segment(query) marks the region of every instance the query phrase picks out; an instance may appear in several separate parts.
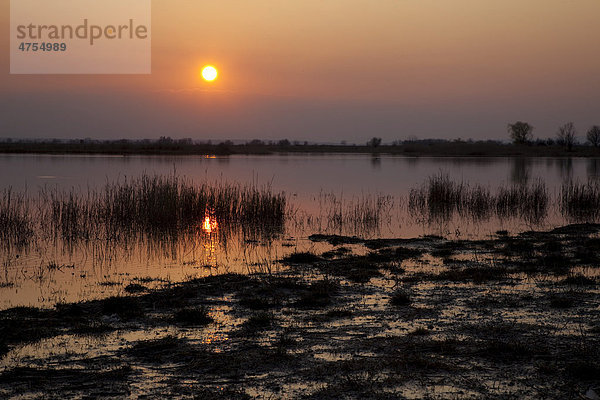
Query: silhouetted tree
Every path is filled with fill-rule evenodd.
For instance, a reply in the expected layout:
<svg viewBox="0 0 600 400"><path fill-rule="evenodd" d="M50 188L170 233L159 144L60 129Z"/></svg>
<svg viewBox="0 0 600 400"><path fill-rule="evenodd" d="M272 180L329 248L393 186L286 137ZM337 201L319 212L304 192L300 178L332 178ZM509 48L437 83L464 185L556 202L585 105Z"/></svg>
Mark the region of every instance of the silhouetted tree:
<svg viewBox="0 0 600 400"><path fill-rule="evenodd" d="M287 139L283 139L278 142L278 145L282 147L287 147L291 145L290 141Z"/></svg>
<svg viewBox="0 0 600 400"><path fill-rule="evenodd" d="M600 147L600 127L595 125L588 130L587 135L587 139L592 146L596 147Z"/></svg>
<svg viewBox="0 0 600 400"><path fill-rule="evenodd" d="M214 152L219 155L227 155L231 154L231 150L229 146L224 142L220 142L222 143L217 144L216 149L214 149Z"/></svg>
<svg viewBox="0 0 600 400"><path fill-rule="evenodd" d="M574 125L571 121L558 128L557 139L558 143L566 147L568 151L572 151L571 150L575 142L576 132Z"/></svg>
<svg viewBox="0 0 600 400"><path fill-rule="evenodd" d="M373 137L367 142L367 146L375 148L379 146L381 144L382 140L381 138Z"/></svg>
<svg viewBox="0 0 600 400"><path fill-rule="evenodd" d="M508 124L508 131L512 140L516 144L521 144L528 143L532 138L532 133L534 128L527 122L518 121L513 124Z"/></svg>

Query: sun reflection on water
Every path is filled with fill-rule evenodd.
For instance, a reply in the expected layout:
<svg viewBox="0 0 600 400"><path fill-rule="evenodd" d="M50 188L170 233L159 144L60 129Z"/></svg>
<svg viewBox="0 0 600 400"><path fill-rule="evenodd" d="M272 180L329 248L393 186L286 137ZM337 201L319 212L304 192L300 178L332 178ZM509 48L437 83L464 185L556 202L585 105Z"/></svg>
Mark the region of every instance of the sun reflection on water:
<svg viewBox="0 0 600 400"><path fill-rule="evenodd" d="M213 232L214 231L216 232L218 228L218 224L216 220L212 217L208 216L206 216L203 223L203 231L209 234Z"/></svg>
<svg viewBox="0 0 600 400"><path fill-rule="evenodd" d="M215 218L207 214L202 225L202 229L207 237L206 240L202 240L204 249L207 255L206 258L206 265L212 267L217 268L217 255L218 233L218 224Z"/></svg>

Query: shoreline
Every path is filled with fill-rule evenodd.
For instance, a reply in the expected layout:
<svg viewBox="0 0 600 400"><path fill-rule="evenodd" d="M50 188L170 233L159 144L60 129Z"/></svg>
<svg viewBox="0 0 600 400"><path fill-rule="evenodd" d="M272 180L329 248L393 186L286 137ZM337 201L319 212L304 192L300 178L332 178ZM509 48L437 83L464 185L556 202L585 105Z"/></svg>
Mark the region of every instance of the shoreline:
<svg viewBox="0 0 600 400"><path fill-rule="evenodd" d="M393 145L383 145L375 147L360 145L268 144L234 144L226 141L217 144L201 143L196 144L175 142L163 143L156 141L126 141L97 141L47 142L43 141L29 142L0 142L0 154L41 154L64 155L135 155L194 156L261 155L303 154L354 154L377 155L398 155L412 157L471 157L475 158L490 157L552 157L591 158L600 157L600 149L585 145L576 145L570 152L558 145L549 145L542 142L537 144L521 145L507 144L493 141L477 142L426 141Z"/></svg>
<svg viewBox="0 0 600 400"><path fill-rule="evenodd" d="M311 241L331 244L331 249L321 254L295 253L281 261L289 268L282 273L246 275L228 274L196 279L149 291L141 284L127 286L125 296L61 305L45 310L21 307L0 311L2 369L0 375L0 394L9 396L53 393L59 396L135 397L228 398L248 399L267 395L291 398L387 398L410 397L459 398L501 397L574 398L599 385L600 367L600 224L570 225L544 232L526 232L512 236L501 233L487 240L449 240L432 236L410 239L364 239L331 235L312 235ZM364 246L366 255L356 255L346 245Z"/></svg>

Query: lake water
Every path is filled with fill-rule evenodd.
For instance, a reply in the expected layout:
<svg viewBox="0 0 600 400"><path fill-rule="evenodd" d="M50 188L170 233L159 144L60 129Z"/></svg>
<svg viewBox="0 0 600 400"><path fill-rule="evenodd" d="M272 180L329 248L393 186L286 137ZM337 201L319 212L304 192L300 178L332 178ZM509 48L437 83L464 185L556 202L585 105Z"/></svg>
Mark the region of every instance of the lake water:
<svg viewBox="0 0 600 400"><path fill-rule="evenodd" d="M586 182L600 178L600 159L536 158L448 158L353 155L320 155L231 156L227 157L78 156L0 155L0 188L36 195L40 187L82 190L101 188L107 183L148 175L178 175L195 182L224 182L270 186L274 192L285 192L291 212L282 232L270 239L252 241L236 236L223 239L217 229L164 242L135 239L125 245L89 241L85 243L65 243L59 240L41 240L29 246L17 248L5 242L0 251L3 267L0 278L0 308L21 305L51 306L59 301L78 301L122 293L129 283L141 283L151 286L209 274L277 270L277 260L294 251L322 251L326 249L309 241L308 236L314 233L330 233L371 237L413 237L432 234L453 238L484 238L502 229L514 233L532 229L546 229L572 222L562 215L556 202L563 184L572 181ZM483 218L471 218L455 214L442 220L425 218L407 206L410 189L421 187L428 177L446 173L452 180L488 187L493 192L500 186L524 185L541 180L546 183L550 204L543 218L535 220L490 216ZM351 217L365 204L378 209L378 220L368 225Z"/></svg>

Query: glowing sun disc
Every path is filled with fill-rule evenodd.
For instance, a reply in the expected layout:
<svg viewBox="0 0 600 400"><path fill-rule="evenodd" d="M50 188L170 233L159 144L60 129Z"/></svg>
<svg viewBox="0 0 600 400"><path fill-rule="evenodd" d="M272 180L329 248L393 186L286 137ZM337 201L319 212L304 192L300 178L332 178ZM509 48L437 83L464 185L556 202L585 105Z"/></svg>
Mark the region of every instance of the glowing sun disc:
<svg viewBox="0 0 600 400"><path fill-rule="evenodd" d="M202 72L202 76L204 80L209 81L213 81L217 78L218 72L216 68L212 66L207 66L203 68Z"/></svg>

